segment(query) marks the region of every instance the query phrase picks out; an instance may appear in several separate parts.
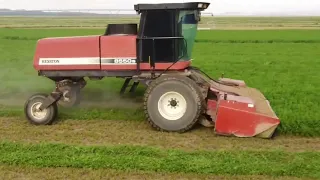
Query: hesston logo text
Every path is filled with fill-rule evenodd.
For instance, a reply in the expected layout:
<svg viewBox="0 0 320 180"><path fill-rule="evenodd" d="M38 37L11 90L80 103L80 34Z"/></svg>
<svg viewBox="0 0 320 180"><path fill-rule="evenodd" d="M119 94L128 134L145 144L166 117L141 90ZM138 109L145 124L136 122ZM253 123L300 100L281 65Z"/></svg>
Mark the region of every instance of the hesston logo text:
<svg viewBox="0 0 320 180"><path fill-rule="evenodd" d="M45 63L59 63L61 61L57 60L43 60L40 62Z"/></svg>

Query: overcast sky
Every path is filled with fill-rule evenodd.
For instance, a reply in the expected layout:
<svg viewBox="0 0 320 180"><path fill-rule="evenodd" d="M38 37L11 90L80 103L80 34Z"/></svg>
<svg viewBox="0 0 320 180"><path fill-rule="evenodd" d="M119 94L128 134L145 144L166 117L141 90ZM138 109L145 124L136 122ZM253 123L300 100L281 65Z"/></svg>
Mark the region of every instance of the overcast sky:
<svg viewBox="0 0 320 180"><path fill-rule="evenodd" d="M206 0L208 1L202 0L211 3L210 7L206 12L211 12L215 14L221 14L230 12L234 13L249 14L266 13L273 14L271 13L296 14L309 14L320 15L320 0ZM133 9L133 4L141 2L146 3L177 2L183 2L183 0L144 0L145 1L137 0L0 0L0 8L21 9L92 9ZM186 2L191 0L184 0Z"/></svg>

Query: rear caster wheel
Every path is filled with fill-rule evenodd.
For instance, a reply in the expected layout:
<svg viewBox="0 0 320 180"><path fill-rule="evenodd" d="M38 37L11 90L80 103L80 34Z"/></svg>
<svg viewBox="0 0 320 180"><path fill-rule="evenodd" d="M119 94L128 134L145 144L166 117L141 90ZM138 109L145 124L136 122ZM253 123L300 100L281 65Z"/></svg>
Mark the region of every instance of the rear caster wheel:
<svg viewBox="0 0 320 180"><path fill-rule="evenodd" d="M166 75L161 77L160 77L150 84L145 94L145 98L144 107L146 116L148 121L152 126L158 130L172 132L185 132L191 129L198 121L203 108L202 95L200 91L195 82L187 77L183 76L176 76Z"/></svg>
<svg viewBox="0 0 320 180"><path fill-rule="evenodd" d="M57 103L63 107L73 107L79 105L81 100L80 95L80 87L76 86L68 85L66 85L61 87L60 86L59 91L63 92L62 93L62 98Z"/></svg>
<svg viewBox="0 0 320 180"><path fill-rule="evenodd" d="M24 108L24 112L27 119L31 124L38 125L51 125L56 119L58 113L58 109L56 103L53 104L46 109L40 110L39 108L45 101L47 97L47 95L43 94L34 94L36 95L32 95L26 102Z"/></svg>

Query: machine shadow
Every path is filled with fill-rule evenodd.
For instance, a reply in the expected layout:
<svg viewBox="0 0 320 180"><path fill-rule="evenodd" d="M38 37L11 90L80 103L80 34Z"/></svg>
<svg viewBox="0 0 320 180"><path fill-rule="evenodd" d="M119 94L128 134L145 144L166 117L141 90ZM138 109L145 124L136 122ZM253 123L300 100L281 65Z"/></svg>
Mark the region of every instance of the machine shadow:
<svg viewBox="0 0 320 180"><path fill-rule="evenodd" d="M133 93L127 92L123 94L120 94L120 92L114 91L101 91L101 89L94 89L88 88L83 90L81 94L81 103L78 107L89 107L110 108L138 108L142 107L143 103L143 99L145 88L146 87L138 87L136 91Z"/></svg>

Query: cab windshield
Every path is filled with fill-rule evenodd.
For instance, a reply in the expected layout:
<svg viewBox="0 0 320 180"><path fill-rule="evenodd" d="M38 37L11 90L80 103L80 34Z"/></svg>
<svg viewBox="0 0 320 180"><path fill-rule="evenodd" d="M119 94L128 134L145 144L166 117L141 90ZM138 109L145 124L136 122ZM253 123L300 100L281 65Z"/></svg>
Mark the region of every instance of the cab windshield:
<svg viewBox="0 0 320 180"><path fill-rule="evenodd" d="M180 49L183 54L181 61L182 60L190 60L192 56L192 51L194 44L195 38L197 33L198 23L200 19L199 13L200 12L196 10L193 10L189 11L181 11L179 15L178 24L181 28L181 34L185 40L184 43L184 45L180 46L183 49Z"/></svg>

